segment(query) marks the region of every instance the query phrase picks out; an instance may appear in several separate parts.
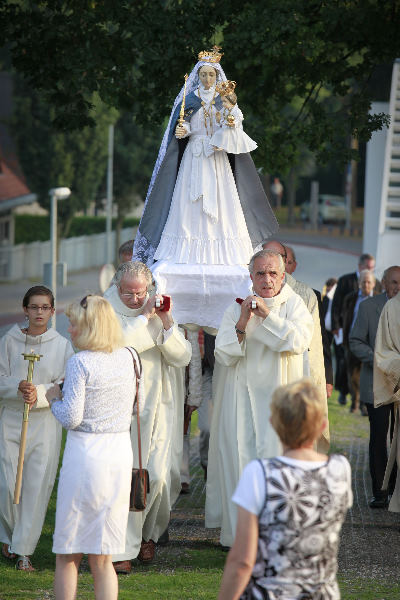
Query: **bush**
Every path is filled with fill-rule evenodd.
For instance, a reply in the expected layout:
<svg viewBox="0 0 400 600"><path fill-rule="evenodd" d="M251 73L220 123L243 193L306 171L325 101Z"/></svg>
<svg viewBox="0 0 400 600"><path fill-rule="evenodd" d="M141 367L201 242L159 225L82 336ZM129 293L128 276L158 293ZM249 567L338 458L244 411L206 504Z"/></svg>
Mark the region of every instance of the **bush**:
<svg viewBox="0 0 400 600"><path fill-rule="evenodd" d="M34 215L15 215L15 244L29 243L36 241L46 241L50 239L50 216ZM81 216L73 218L67 238L106 232L106 217L91 217ZM126 218L123 223L123 227L133 227L139 225L139 219L135 218ZM112 220L112 229L115 229L116 219Z"/></svg>

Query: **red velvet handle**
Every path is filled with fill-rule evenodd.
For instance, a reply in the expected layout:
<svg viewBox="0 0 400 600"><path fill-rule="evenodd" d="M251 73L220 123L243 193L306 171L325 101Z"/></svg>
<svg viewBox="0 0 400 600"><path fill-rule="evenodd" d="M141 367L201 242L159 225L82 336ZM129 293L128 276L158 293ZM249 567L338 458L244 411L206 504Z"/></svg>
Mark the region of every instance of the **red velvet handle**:
<svg viewBox="0 0 400 600"><path fill-rule="evenodd" d="M169 311L171 303L171 297L167 295L162 295L163 298L162 311Z"/></svg>

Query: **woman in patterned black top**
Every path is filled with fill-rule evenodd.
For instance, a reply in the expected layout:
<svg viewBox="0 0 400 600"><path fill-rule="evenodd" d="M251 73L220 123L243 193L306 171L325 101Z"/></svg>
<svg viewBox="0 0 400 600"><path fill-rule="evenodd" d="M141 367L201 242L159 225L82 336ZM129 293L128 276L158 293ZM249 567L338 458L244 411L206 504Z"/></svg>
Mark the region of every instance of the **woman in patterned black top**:
<svg viewBox="0 0 400 600"><path fill-rule="evenodd" d="M253 461L246 466L232 500L238 505L238 516L236 538L228 556L218 600L339 600L340 594L336 579L339 533L347 511L352 502L350 465L345 457L338 455L325 456L314 451L314 445L326 424L324 416L323 403L318 390L309 380L304 379L275 390L271 406L271 423L278 434L284 449L283 455L275 458Z"/></svg>

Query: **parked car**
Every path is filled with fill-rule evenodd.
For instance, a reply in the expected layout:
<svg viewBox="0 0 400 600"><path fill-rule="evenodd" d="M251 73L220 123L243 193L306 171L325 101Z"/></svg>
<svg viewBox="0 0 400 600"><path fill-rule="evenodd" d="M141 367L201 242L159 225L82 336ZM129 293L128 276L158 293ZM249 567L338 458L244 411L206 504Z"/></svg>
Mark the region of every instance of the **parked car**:
<svg viewBox="0 0 400 600"><path fill-rule="evenodd" d="M324 194L320 194L318 198L318 208L317 219L318 223L344 223L346 220L346 205L344 197L336 195ZM303 221L310 221L310 202L305 202L300 207L300 216Z"/></svg>

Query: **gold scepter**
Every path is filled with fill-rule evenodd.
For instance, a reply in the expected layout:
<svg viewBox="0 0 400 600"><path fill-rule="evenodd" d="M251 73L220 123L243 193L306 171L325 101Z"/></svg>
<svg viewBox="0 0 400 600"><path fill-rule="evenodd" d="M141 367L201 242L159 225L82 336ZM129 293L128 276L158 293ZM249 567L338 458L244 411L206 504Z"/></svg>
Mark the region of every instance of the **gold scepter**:
<svg viewBox="0 0 400 600"><path fill-rule="evenodd" d="M185 80L184 86L183 97L181 105L180 114L178 121L178 125L181 126L183 126L184 118L185 98L186 94L186 84L188 76L188 74L185 74L184 78Z"/></svg>
<svg viewBox="0 0 400 600"><path fill-rule="evenodd" d="M23 467L26 444L26 439L28 424L30 405L24 402L24 408L22 424L17 471L13 504L19 504L22 480ZM39 360L43 355L33 353L33 349L30 353L22 353L24 360L29 360L28 368L27 381L32 384L34 363Z"/></svg>

